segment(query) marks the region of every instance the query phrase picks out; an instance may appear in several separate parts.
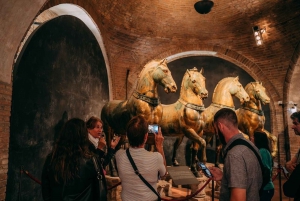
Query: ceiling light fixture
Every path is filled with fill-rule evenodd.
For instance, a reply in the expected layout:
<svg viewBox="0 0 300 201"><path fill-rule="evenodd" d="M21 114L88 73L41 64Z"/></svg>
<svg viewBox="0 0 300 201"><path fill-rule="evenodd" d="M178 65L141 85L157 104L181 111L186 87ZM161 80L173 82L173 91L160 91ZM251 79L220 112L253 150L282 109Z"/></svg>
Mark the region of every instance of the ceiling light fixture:
<svg viewBox="0 0 300 201"><path fill-rule="evenodd" d="M263 41L262 34L265 33L266 29L264 28L260 29L259 26L254 26L253 28L252 26L254 36L256 43L257 46L259 46L263 44Z"/></svg>
<svg viewBox="0 0 300 201"><path fill-rule="evenodd" d="M206 14L210 12L212 7L213 7L214 4L213 1L207 0L202 0L200 1L195 3L194 6L195 10L199 13L202 14Z"/></svg>

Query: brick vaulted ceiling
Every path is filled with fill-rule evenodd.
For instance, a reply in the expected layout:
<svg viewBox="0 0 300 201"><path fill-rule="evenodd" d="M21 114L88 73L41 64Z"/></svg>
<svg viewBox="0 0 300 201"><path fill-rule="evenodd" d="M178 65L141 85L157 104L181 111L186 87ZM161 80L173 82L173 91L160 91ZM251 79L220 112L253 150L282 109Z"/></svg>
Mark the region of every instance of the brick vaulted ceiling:
<svg viewBox="0 0 300 201"><path fill-rule="evenodd" d="M291 59L300 40L300 0L215 0L213 9L209 14L201 15L194 10L194 4L197 0L153 0L149 1L125 0L77 1L60 1L54 0L48 2L43 9L46 9L59 3L75 3L84 8L90 14L101 31L113 69L118 57L121 53L117 49L125 49L133 51L135 55L130 57L135 57L140 58L146 55L154 58L164 52L177 53L171 49L192 50L191 47L206 47L221 46L226 49L229 49L246 58L258 68L252 75L254 78L264 82L270 82L271 88L275 89L279 100L282 98L284 82ZM264 45L260 46L256 46L253 35L252 26L259 26L267 29L263 36L264 40ZM147 61L139 59L135 64L140 64Z"/></svg>

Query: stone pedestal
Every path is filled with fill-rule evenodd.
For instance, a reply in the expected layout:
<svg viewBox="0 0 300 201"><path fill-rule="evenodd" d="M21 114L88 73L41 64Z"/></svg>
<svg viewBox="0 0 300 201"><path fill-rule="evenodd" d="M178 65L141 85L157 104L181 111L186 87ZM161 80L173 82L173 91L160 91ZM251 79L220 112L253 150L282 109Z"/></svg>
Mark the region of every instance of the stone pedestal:
<svg viewBox="0 0 300 201"><path fill-rule="evenodd" d="M196 179L199 181L199 184L195 184L189 186L191 186L191 194L194 194L196 192L201 188L202 188L205 183L208 179L206 177L202 176L202 177ZM208 186L204 187L204 189L194 196L193 200L192 198L191 200L204 201L208 200L206 198L206 187Z"/></svg>
<svg viewBox="0 0 300 201"><path fill-rule="evenodd" d="M121 201L121 194L122 186L120 185L117 186L108 191L107 194L108 201ZM106 176L107 187L109 188L116 185L121 181L119 177L111 177L106 175L105 178Z"/></svg>
<svg viewBox="0 0 300 201"><path fill-rule="evenodd" d="M168 181L170 182L163 180L159 180L157 186L157 191L161 196L162 197L168 196L172 196L172 181Z"/></svg>

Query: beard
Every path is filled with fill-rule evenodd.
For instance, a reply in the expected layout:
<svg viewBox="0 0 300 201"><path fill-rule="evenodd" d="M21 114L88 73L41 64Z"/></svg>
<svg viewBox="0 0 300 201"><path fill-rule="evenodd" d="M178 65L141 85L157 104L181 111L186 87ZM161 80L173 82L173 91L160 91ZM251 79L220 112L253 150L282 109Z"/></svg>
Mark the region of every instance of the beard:
<svg viewBox="0 0 300 201"><path fill-rule="evenodd" d="M218 136L219 140L222 144L224 146L227 144L225 140L225 138L223 134L219 129L218 127Z"/></svg>

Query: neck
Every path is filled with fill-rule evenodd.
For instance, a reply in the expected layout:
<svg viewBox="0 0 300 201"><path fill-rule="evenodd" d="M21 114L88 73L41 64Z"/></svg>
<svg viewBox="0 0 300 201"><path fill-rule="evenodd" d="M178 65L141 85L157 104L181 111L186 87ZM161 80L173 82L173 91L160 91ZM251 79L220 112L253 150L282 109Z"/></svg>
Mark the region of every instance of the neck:
<svg viewBox="0 0 300 201"><path fill-rule="evenodd" d="M225 140L227 144L229 140L236 135L237 135L241 132L236 128L232 128L234 129L230 129L227 135L225 135Z"/></svg>
<svg viewBox="0 0 300 201"><path fill-rule="evenodd" d="M254 99L256 98L252 99L252 97L249 102L244 102L243 105L245 107L247 107L258 110L262 110L261 104L260 100Z"/></svg>
<svg viewBox="0 0 300 201"><path fill-rule="evenodd" d="M203 105L203 101L200 97L200 96L195 94L193 91L189 90L184 91L182 88L180 94L180 99L186 102L187 103L195 104L201 106Z"/></svg>
<svg viewBox="0 0 300 201"><path fill-rule="evenodd" d="M151 77L147 74L145 74L144 77L141 77L138 82L137 85L136 90L137 92L142 94L150 98L157 98L158 96L157 89L157 85Z"/></svg>
<svg viewBox="0 0 300 201"><path fill-rule="evenodd" d="M132 148L144 148L145 147L145 143L141 144L143 145L135 146L136 147L130 146Z"/></svg>
<svg viewBox="0 0 300 201"><path fill-rule="evenodd" d="M233 99L231 94L226 90L222 90L215 93L215 91L212 98L212 103L228 106L226 107L234 107Z"/></svg>

